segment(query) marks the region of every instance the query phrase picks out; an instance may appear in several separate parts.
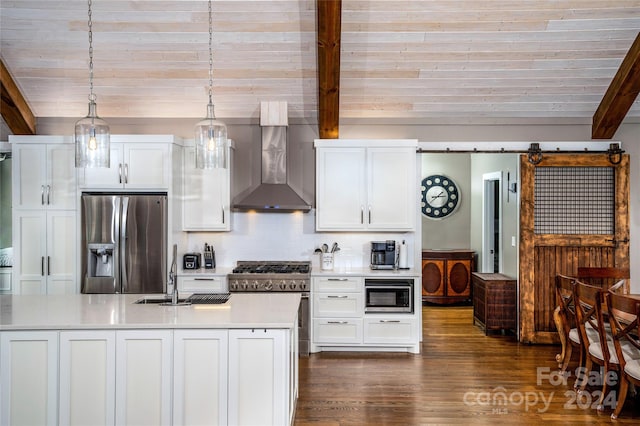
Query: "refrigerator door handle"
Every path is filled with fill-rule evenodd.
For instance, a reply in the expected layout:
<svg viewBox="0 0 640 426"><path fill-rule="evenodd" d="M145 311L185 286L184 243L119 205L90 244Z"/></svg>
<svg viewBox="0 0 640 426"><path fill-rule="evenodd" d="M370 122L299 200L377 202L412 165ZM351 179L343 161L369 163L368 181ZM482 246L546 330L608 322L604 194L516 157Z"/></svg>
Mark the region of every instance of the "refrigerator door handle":
<svg viewBox="0 0 640 426"><path fill-rule="evenodd" d="M115 195L112 202L111 229L111 239L114 243L113 255L114 261L114 268L115 290L116 293L120 292L121 286L121 276L119 272L121 267L120 242L119 238L121 225L120 221L121 213L121 197Z"/></svg>
<svg viewBox="0 0 640 426"><path fill-rule="evenodd" d="M126 263L127 255L127 234L128 236L127 227L128 214L129 200L128 196L121 197L122 202L121 215L120 237L119 239L120 243L121 277L122 283L121 288L121 292L124 293L128 290L127 261Z"/></svg>

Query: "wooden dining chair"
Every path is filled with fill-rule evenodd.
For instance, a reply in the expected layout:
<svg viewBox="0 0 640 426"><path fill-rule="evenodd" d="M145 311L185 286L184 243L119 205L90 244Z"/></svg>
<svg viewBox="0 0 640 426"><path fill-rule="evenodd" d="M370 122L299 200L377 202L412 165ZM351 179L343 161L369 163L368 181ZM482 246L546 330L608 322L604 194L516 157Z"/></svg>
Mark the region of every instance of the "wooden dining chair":
<svg viewBox="0 0 640 426"><path fill-rule="evenodd" d="M630 277L630 268L608 267L578 267L576 278L588 284L602 287L607 289L616 284L621 280L628 280ZM625 290L628 294L630 288L626 287Z"/></svg>
<svg viewBox="0 0 640 426"><path fill-rule="evenodd" d="M604 409L603 403L609 392L609 376L612 371L620 371L620 367L613 343L609 322L604 320L607 310L605 295L607 291L598 286L593 286L576 280L574 287L574 295L576 307L576 315L581 335L585 341L589 341L587 346L584 371L581 372L583 376L578 388L580 392L584 391L594 364L603 367L603 374L601 378L602 387L596 409L601 413ZM620 291L625 281L621 281L611 288L609 292Z"/></svg>
<svg viewBox="0 0 640 426"><path fill-rule="evenodd" d="M619 390L618 397L614 411L611 416L613 420L617 419L624 405L630 383L640 387L640 300L631 297L606 291L605 296L611 333L616 357L619 362Z"/></svg>
<svg viewBox="0 0 640 426"><path fill-rule="evenodd" d="M562 348L561 353L556 355L556 361L561 372L565 372L568 367L574 348L579 352L579 367L583 367L585 352L584 347L581 342L580 335L577 326L575 307L573 294L574 278L559 274L555 278L556 308L554 311L554 319L561 343Z"/></svg>

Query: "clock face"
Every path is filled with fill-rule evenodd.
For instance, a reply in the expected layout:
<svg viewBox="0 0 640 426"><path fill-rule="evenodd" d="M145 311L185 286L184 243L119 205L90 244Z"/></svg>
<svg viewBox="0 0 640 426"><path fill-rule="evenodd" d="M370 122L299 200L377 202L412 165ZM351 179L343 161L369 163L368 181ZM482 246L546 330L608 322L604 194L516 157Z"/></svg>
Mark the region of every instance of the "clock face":
<svg viewBox="0 0 640 426"><path fill-rule="evenodd" d="M434 219L441 219L449 216L455 211L460 201L460 193L458 187L453 180L443 175L432 175L422 179L422 186L421 190L422 194L421 207L422 213L429 218Z"/></svg>

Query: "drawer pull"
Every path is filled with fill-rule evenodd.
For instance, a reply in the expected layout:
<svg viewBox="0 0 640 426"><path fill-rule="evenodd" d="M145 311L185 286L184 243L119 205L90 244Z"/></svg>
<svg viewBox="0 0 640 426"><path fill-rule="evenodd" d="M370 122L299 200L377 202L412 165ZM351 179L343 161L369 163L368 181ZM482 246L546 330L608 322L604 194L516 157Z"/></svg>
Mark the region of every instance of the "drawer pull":
<svg viewBox="0 0 640 426"><path fill-rule="evenodd" d="M334 299L345 299L349 297L350 296L344 295L339 295L341 296L335 295L328 295L327 298Z"/></svg>
<svg viewBox="0 0 640 426"><path fill-rule="evenodd" d="M400 323L400 320L381 320L378 322L383 323Z"/></svg>
<svg viewBox="0 0 640 426"><path fill-rule="evenodd" d="M338 281L342 282L350 280L347 278L328 278L328 281Z"/></svg>
<svg viewBox="0 0 640 426"><path fill-rule="evenodd" d="M195 281L215 281L215 278L194 278Z"/></svg>
<svg viewBox="0 0 640 426"><path fill-rule="evenodd" d="M348 322L346 321L328 321L328 324L348 324Z"/></svg>

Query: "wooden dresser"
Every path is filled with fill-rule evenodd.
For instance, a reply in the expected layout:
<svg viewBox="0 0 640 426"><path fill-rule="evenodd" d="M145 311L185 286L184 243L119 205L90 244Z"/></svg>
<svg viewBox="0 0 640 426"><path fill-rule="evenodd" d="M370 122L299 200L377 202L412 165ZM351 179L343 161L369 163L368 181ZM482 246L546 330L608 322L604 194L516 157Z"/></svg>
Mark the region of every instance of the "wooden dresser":
<svg viewBox="0 0 640 426"><path fill-rule="evenodd" d="M485 329L485 335L491 330L512 330L515 332L517 319L516 312L517 308L516 291L516 280L503 274L493 273L476 273L472 273L473 293L473 302L474 324L479 324Z"/></svg>
<svg viewBox="0 0 640 426"><path fill-rule="evenodd" d="M422 250L422 300L440 304L447 304L470 301L471 297L471 275L475 266L475 252L471 250Z"/></svg>

